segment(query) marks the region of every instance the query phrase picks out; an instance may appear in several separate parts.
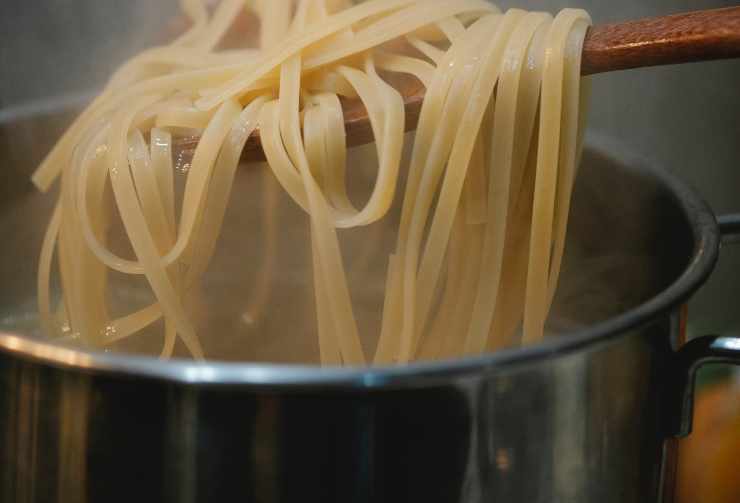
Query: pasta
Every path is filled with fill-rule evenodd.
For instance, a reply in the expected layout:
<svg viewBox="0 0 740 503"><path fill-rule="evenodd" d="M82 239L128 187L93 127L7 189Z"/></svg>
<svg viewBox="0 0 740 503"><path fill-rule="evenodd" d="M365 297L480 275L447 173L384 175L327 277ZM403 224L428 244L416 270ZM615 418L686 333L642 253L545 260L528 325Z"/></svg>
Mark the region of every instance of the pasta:
<svg viewBox="0 0 740 503"><path fill-rule="evenodd" d="M583 10L565 9L556 15L512 9L504 13L484 0L374 0L354 5L345 0L254 1L222 0L213 11L198 0L182 0L184 14L191 20L190 29L169 45L144 52L119 68L103 91L75 121L35 172L33 181L44 192L59 178L61 192L42 247L38 278L39 313L48 334L62 336L64 324L86 345L106 347L164 318L162 358L169 358L179 340L196 360L208 357L183 302L195 289L212 260L244 145L257 130L272 176L308 217L320 356L322 365L396 364L479 353L518 343L531 344L541 341L560 272L571 194L581 149L588 83L580 76L580 53L590 19ZM391 74L406 74L419 80L426 89L404 187L395 249L388 259L380 336L373 356L363 352L337 233L341 230L369 225L385 217L399 192L405 124L403 96L389 83ZM348 98L363 101L374 136L378 167L374 184L364 205L356 205L347 194L347 143L341 102ZM246 313L257 319L268 299L279 222L274 185L264 184L262 207L265 229L263 265ZM140 310L112 320L105 302L109 271L144 277L157 301ZM175 138L184 131L196 131L200 137L191 162L178 213L173 161ZM260 18L259 47L219 48L223 39L245 11ZM136 260L120 257L110 245L110 227L119 217ZM56 252L63 297L55 307L49 286Z"/></svg>

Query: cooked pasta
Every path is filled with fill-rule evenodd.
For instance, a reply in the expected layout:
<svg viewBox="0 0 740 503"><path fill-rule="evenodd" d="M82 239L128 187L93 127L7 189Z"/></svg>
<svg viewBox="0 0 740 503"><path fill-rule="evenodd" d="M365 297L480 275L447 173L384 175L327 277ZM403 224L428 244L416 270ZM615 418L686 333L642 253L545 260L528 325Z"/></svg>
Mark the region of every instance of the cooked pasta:
<svg viewBox="0 0 740 503"><path fill-rule="evenodd" d="M518 343L533 344L541 339L560 273L572 190L581 148L586 94L580 72L581 48L590 19L583 10L565 9L556 15L512 9L504 13L484 0L374 0L354 5L346 0L254 1L222 0L213 11L198 0L181 1L192 26L171 44L146 51L119 68L103 91L72 124L34 174L33 181L44 192L59 178L61 192L42 247L38 277L39 309L45 330L54 337L66 323L87 346L105 346L130 336L164 318L162 358L170 357L179 339L195 359L208 358L184 303L211 263L244 146L257 130L270 171L281 187L308 215L320 362L325 365L396 364L474 354ZM337 234L338 230L366 226L384 218L398 196L402 207L395 248L388 258L381 327L375 354L364 353ZM367 110L377 155L377 175L364 205L356 205L348 195L347 143L342 101L360 99ZM261 316L276 266L274 254L280 224L275 191L265 182L262 207L266 233L262 244L264 261L246 312L251 317ZM157 301L138 311L112 320L105 299L110 271L144 277ZM405 125L404 96L390 84L392 74L407 74L423 83L425 91L404 188L399 192ZM175 138L185 131L199 135L178 208L174 175ZM223 48L222 42L246 11L260 19L259 47ZM110 227L119 218L136 260L123 259L110 245ZM63 297L53 306L50 287L55 252Z"/></svg>

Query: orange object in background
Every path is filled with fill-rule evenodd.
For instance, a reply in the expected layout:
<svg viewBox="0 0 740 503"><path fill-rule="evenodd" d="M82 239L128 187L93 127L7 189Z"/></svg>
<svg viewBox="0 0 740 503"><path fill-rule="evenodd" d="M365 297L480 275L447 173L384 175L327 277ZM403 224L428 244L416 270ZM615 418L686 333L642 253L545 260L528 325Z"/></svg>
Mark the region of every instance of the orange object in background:
<svg viewBox="0 0 740 503"><path fill-rule="evenodd" d="M693 433L679 443L679 457L677 487L677 503L740 503L740 380L726 379L708 386L698 393L695 403Z"/></svg>

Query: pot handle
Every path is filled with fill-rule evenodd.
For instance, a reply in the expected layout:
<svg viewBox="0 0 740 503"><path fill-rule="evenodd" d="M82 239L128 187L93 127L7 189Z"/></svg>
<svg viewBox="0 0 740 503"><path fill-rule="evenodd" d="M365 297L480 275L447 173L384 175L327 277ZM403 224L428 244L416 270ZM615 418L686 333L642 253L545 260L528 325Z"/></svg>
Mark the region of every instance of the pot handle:
<svg viewBox="0 0 740 503"><path fill-rule="evenodd" d="M717 218L719 228L722 240L722 244L740 244L740 213L734 214L723 215Z"/></svg>
<svg viewBox="0 0 740 503"><path fill-rule="evenodd" d="M696 374L699 368L707 364L733 364L740 365L740 338L708 335L692 339L678 351L678 374L682 381L678 388L681 392L680 401L680 412L679 423L674 431L676 436L682 437L687 435L691 432L693 413L694 385Z"/></svg>
<svg viewBox="0 0 740 503"><path fill-rule="evenodd" d="M693 413L694 385L696 374L699 368L707 364L731 364L740 365L740 338L714 335L708 335L692 339L677 352L677 370L680 381L677 389L680 390L680 411L679 422L674 430L679 437L686 436L691 432ZM740 244L740 214L723 215L717 219L720 231L722 245Z"/></svg>

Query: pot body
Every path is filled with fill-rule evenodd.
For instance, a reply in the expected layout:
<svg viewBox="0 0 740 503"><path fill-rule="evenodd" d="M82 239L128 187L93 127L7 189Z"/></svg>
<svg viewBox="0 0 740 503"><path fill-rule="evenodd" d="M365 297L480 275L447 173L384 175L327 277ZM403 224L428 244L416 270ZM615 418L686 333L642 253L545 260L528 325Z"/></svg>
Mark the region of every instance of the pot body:
<svg viewBox="0 0 740 503"><path fill-rule="evenodd" d="M564 354L515 365L493 366L468 375L432 380L420 386L391 388L315 386L305 387L253 387L245 385L175 383L156 378L97 374L45 365L0 354L0 500L5 501L179 501L283 501L366 502L422 501L455 502L498 501L527 502L658 502L663 487L671 487L670 463L666 463L667 416L673 405L666 401L671 358L671 316L664 315L613 340Z"/></svg>

